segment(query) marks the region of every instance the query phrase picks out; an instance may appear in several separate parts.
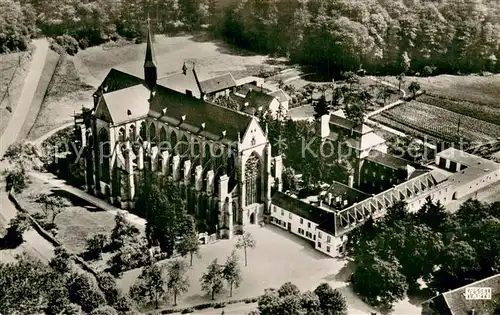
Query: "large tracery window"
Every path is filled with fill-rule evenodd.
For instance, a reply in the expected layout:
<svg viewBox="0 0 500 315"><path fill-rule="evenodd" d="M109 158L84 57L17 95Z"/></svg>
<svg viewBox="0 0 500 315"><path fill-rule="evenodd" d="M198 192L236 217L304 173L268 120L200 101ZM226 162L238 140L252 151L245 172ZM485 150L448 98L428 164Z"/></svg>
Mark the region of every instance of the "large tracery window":
<svg viewBox="0 0 500 315"><path fill-rule="evenodd" d="M177 143L177 136L175 132L176 131L172 131L170 135L170 145L174 154L177 153L177 147L176 149Z"/></svg>
<svg viewBox="0 0 500 315"><path fill-rule="evenodd" d="M136 137L135 136L136 132L135 127L136 126L132 124L131 126L130 124L128 135L128 139L133 142L134 142Z"/></svg>
<svg viewBox="0 0 500 315"><path fill-rule="evenodd" d="M125 128L123 128L123 127L119 129L118 136L118 141L121 142L125 142L126 139Z"/></svg>
<svg viewBox="0 0 500 315"><path fill-rule="evenodd" d="M246 199L245 204L249 205L260 202L261 186L261 162L259 157L256 153L252 153L248 159L245 165L245 177Z"/></svg>
<svg viewBox="0 0 500 315"><path fill-rule="evenodd" d="M160 138L159 149L161 153L169 148L169 144L167 142L167 133L164 127L162 126L160 129Z"/></svg>

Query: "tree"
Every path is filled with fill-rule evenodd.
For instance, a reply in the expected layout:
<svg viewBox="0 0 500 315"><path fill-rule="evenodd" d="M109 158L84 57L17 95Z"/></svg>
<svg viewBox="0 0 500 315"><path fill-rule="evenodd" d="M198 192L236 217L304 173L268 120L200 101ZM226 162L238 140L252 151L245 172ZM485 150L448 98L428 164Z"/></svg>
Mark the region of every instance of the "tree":
<svg viewBox="0 0 500 315"><path fill-rule="evenodd" d="M119 301L119 297L121 293L117 285L114 277L110 273L105 272L98 273L96 278L100 288L104 295L106 301L108 305L115 305Z"/></svg>
<svg viewBox="0 0 500 315"><path fill-rule="evenodd" d="M281 298L287 296L291 295L295 296L301 293L297 286L293 284L290 282L286 282L278 289L278 293Z"/></svg>
<svg viewBox="0 0 500 315"><path fill-rule="evenodd" d="M281 301L279 295L277 291L273 289L266 289L263 295L260 296L258 300L258 309L261 315L273 315L281 313Z"/></svg>
<svg viewBox="0 0 500 315"><path fill-rule="evenodd" d="M142 238L134 241L127 241L111 258L108 262L109 267L109 272L115 276L120 275L123 271L143 266L149 262L150 262L150 255L148 249L146 240Z"/></svg>
<svg viewBox="0 0 500 315"><path fill-rule="evenodd" d="M215 258L209 265L206 272L202 276L200 280L201 282L202 290L206 292L211 295L213 301L215 299L215 295L221 291L223 287L223 273L222 275L223 268L218 262Z"/></svg>
<svg viewBox="0 0 500 315"><path fill-rule="evenodd" d="M238 240L235 246L238 249L242 249L244 250L245 262L245 266L247 266L247 249L254 249L256 245L256 242L253 237L249 232L245 232Z"/></svg>
<svg viewBox="0 0 500 315"><path fill-rule="evenodd" d="M102 252L106 245L107 237L103 233L99 233L94 235L86 240L86 252L89 258L94 259L101 259L102 257Z"/></svg>
<svg viewBox="0 0 500 315"><path fill-rule="evenodd" d="M117 310L110 306L103 306L93 310L90 314L91 315L118 315L118 314Z"/></svg>
<svg viewBox="0 0 500 315"><path fill-rule="evenodd" d="M321 117L328 114L329 112L329 107L326 101L326 99L324 95L321 95L319 99L314 103L316 104L313 105L315 113L314 116L316 119L322 118Z"/></svg>
<svg viewBox="0 0 500 315"><path fill-rule="evenodd" d="M118 212L115 218L115 226L112 231L110 239L111 244L109 245L114 249L119 249L128 239L132 240L139 235L139 231L137 228L127 221L126 216L123 212Z"/></svg>
<svg viewBox="0 0 500 315"><path fill-rule="evenodd" d="M174 306L177 305L177 297L181 294L187 292L189 287L189 281L186 275L187 271L187 266L185 262L178 259L171 262L167 265L167 286L170 292L173 293L174 302Z"/></svg>
<svg viewBox="0 0 500 315"><path fill-rule="evenodd" d="M134 285L130 289L130 295L132 299L139 303L143 304L154 303L156 309L158 309L159 303L158 305L159 300L163 297L166 292L165 290L164 269L163 267L157 264L153 263L144 267L143 268L139 277Z"/></svg>
<svg viewBox="0 0 500 315"><path fill-rule="evenodd" d="M403 72L398 75L397 75L396 79L398 80L398 90L401 91L402 85L404 83L405 77L405 73Z"/></svg>
<svg viewBox="0 0 500 315"><path fill-rule="evenodd" d="M55 248L54 252L54 256L49 263L49 266L55 271L60 274L65 274L69 273L71 269L70 260L70 256L66 249L61 246L59 246Z"/></svg>
<svg viewBox="0 0 500 315"><path fill-rule="evenodd" d="M180 243L178 244L177 249L180 255L183 257L187 256L189 253L190 257L190 266L192 266L193 260L193 255L197 255L200 256L199 251L199 241L197 233L194 231L192 232L187 234L183 236Z"/></svg>
<svg viewBox="0 0 500 315"><path fill-rule="evenodd" d="M223 267L222 273L224 278L228 283L230 290L230 297L232 297L233 286L237 288L240 286L242 279L242 272L241 268L239 264L239 259L234 249L231 254L227 259Z"/></svg>
<svg viewBox="0 0 500 315"><path fill-rule="evenodd" d="M320 301L316 293L309 291L307 291L302 293L300 297L302 309L307 313L305 314L319 314L320 306Z"/></svg>
<svg viewBox="0 0 500 315"><path fill-rule="evenodd" d="M435 231L441 231L442 227L447 223L449 219L449 215L444 207L440 202L434 203L430 197L427 197L424 203L417 213L417 217L421 223L427 225Z"/></svg>
<svg viewBox="0 0 500 315"><path fill-rule="evenodd" d="M326 283L321 283L314 291L319 300L319 307L324 315L347 315L347 305L346 300L338 290L332 289L330 285Z"/></svg>
<svg viewBox="0 0 500 315"><path fill-rule="evenodd" d="M413 96L414 98L416 95L416 94L421 88L420 84L416 81L412 81L408 87L408 89Z"/></svg>
<svg viewBox="0 0 500 315"><path fill-rule="evenodd" d="M3 314L39 314L43 312L44 307L48 301L50 296L50 292L54 283L48 280L49 269L44 263L25 252L23 254L16 256L16 262L6 263L0 263L0 286L2 293L0 296L0 312Z"/></svg>
<svg viewBox="0 0 500 315"><path fill-rule="evenodd" d="M394 258L390 261L383 260L377 257L369 256L373 258L356 262L356 268L353 274L353 285L357 292L358 292L373 305L379 305L391 309L394 302L405 297L408 286L405 277L400 271L401 266Z"/></svg>
<svg viewBox="0 0 500 315"><path fill-rule="evenodd" d="M23 242L23 235L31 226L31 222L29 218L25 213L20 212L9 222L9 226L3 240L3 246L8 247L15 247L19 245Z"/></svg>
<svg viewBox="0 0 500 315"><path fill-rule="evenodd" d="M59 196L51 196L47 194L43 193L36 197L36 202L41 203L46 218L53 224L57 215L61 213L67 204L64 199Z"/></svg>
<svg viewBox="0 0 500 315"><path fill-rule="evenodd" d="M105 299L103 293L99 289L94 279L90 275L84 274L75 274L70 281L69 288L69 300L73 303L80 305L83 311L89 313L95 309L101 306L105 305Z"/></svg>
<svg viewBox="0 0 500 315"><path fill-rule="evenodd" d="M13 168L7 172L6 179L6 188L8 192L12 189L17 193L21 193L23 189L27 187L26 180L26 175L24 169L20 168Z"/></svg>

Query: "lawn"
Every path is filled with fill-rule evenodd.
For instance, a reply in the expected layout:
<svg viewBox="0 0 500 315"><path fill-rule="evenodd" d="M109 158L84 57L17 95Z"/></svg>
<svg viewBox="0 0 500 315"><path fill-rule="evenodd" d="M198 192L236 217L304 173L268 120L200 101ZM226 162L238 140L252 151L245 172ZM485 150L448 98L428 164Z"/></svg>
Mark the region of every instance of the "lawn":
<svg viewBox="0 0 500 315"><path fill-rule="evenodd" d="M85 83L80 76L74 63L74 58L70 56L62 56L46 92L44 101L33 124L29 124L29 130L28 139L33 140L62 125L73 120L73 116L76 112L81 111L82 106L93 107L92 95L93 87L89 84Z"/></svg>
<svg viewBox="0 0 500 315"><path fill-rule="evenodd" d="M0 55L0 135L4 131L20 96L24 84L24 80L29 70L31 57L31 51L23 52Z"/></svg>
<svg viewBox="0 0 500 315"><path fill-rule="evenodd" d="M101 233L110 234L114 226L114 215L106 211L99 210L80 199L76 198L56 189L51 189L51 187L39 180L33 179L32 183L19 195L21 203L30 214L43 213L43 211L40 204L34 201L33 196L39 193L54 193L64 197L68 201L68 206L56 217L55 221L58 230L57 237L72 253L79 254L85 252L86 239L94 234Z"/></svg>
<svg viewBox="0 0 500 315"><path fill-rule="evenodd" d="M500 136L500 126L482 121L437 107L416 101L412 101L385 111L373 118L375 120L405 132L408 130L411 134L415 130L423 134L427 134L440 139L450 141L456 141L458 134L458 124L460 120L460 136L469 141L475 141L486 142L494 139ZM392 119L398 126L390 123Z"/></svg>

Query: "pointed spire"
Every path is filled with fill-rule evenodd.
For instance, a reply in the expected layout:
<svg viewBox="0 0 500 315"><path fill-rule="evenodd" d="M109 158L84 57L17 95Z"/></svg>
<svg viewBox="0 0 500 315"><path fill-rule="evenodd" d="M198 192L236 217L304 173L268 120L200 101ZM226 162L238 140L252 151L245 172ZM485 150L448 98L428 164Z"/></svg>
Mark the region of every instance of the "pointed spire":
<svg viewBox="0 0 500 315"><path fill-rule="evenodd" d="M157 72L155 56L154 55L152 35L150 24L150 18L148 12L147 24L148 30L147 39L147 43L145 59L144 66L144 77L146 85L151 89L156 85L157 77Z"/></svg>

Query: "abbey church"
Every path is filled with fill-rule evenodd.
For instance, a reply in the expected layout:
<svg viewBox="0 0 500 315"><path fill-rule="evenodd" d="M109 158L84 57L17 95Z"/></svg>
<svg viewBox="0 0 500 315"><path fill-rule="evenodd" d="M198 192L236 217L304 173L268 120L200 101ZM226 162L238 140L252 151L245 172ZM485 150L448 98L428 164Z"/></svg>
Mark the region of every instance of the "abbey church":
<svg viewBox="0 0 500 315"><path fill-rule="evenodd" d="M188 211L204 222L209 231L219 231L222 237L229 237L242 226L259 223L264 213L268 211L271 200L271 185L281 182L281 158L272 158L266 128L261 128L257 117L233 110L206 101L194 65L179 65L179 72L163 78L158 78L151 31L148 35L144 66L144 77L138 77L112 68L94 95L94 109L86 113L85 123L77 126L86 154L85 164L87 189L94 194L107 199L111 203L125 209L132 209L144 170L150 170L158 181L170 179L182 188ZM274 169L271 173L271 163Z"/></svg>

